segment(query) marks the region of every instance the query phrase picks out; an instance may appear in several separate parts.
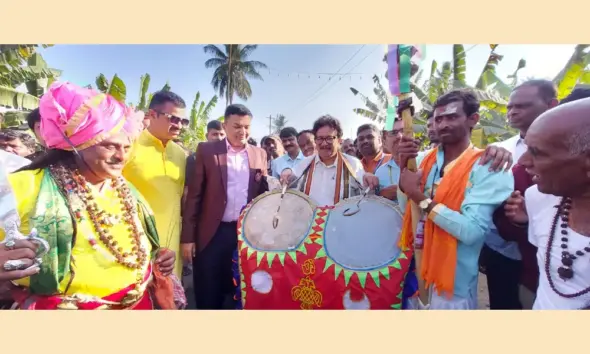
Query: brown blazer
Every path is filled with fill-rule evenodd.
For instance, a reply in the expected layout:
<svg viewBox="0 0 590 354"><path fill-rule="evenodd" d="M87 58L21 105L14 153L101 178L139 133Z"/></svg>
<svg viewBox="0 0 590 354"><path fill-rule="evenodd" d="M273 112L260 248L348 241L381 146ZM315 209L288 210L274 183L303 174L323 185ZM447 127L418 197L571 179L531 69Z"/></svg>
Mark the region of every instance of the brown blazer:
<svg viewBox="0 0 590 354"><path fill-rule="evenodd" d="M181 243L196 243L199 251L203 250L212 239L221 222L227 202L227 152L226 139L221 141L200 143L197 148L195 158L194 171L186 172L187 176L192 175L187 184L188 189L184 205L184 210ZM266 153L263 149L247 144L246 148L250 170L250 178L247 202L268 190L268 185L266 181L267 169L267 162ZM257 181L255 177L258 173L263 177Z"/></svg>

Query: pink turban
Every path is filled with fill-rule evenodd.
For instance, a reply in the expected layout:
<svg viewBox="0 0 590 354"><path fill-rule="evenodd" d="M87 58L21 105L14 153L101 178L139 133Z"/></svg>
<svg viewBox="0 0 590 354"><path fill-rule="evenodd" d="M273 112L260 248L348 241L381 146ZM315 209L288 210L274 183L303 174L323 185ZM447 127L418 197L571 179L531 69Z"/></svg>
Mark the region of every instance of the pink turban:
<svg viewBox="0 0 590 354"><path fill-rule="evenodd" d="M142 130L143 113L134 111L109 95L101 93L93 89L83 88L67 82L54 82L46 93L41 97L39 106L41 119L40 132L48 148L73 151L72 145L79 151L99 143L110 136L123 130L131 139L135 139ZM71 144L65 139L64 135L68 138Z"/></svg>

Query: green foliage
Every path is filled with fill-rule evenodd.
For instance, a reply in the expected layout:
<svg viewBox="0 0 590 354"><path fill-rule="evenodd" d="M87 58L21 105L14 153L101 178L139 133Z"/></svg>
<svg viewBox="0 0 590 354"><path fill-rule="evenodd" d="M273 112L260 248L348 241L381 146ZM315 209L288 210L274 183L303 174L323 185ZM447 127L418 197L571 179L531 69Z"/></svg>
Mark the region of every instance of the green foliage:
<svg viewBox="0 0 590 354"><path fill-rule="evenodd" d="M431 62L429 75L424 82L420 83L424 71L420 70L412 77L411 88L415 96L421 103L423 109L414 116L414 130L417 137L421 137L426 141L426 118L437 98L450 90L464 88L469 88L474 91L481 103L481 119L473 134L478 138L473 142L479 146L484 146L492 142L513 134L504 118L506 110L507 99L512 87L503 83L495 74L495 70L502 57L495 53L496 45L490 45L491 51L485 66L479 78L475 87L470 87L466 82L466 53L463 45L456 43L453 47L453 62L443 62L441 67L435 59ZM353 111L361 116L371 119L379 123L385 122L388 95L383 89L378 77L374 76L375 87L374 92L380 103L374 102L351 87L353 94L360 97L367 108L357 108ZM522 69L526 63L522 59L519 66L513 75L517 74L518 70Z"/></svg>
<svg viewBox="0 0 590 354"><path fill-rule="evenodd" d="M558 95L558 101L568 96L578 84L587 84L590 77L588 66L590 63L590 54L588 50L590 45L586 44L580 44L575 47L574 52L564 67L556 76L553 80L557 87Z"/></svg>
<svg viewBox="0 0 590 354"><path fill-rule="evenodd" d="M192 107L190 115L190 122L189 127L183 130L180 138L184 146L194 152L199 142L206 141L206 127L210 119L210 114L218 102L218 97L214 96L207 102L200 100L200 92L197 92Z"/></svg>
<svg viewBox="0 0 590 354"><path fill-rule="evenodd" d="M116 73L109 83L108 79L102 73L96 78L95 83L97 88L100 92L105 93L111 96L121 103L125 104L126 97L127 93L126 90L126 86L122 79L120 79Z"/></svg>
<svg viewBox="0 0 590 354"><path fill-rule="evenodd" d="M151 81L151 77L150 75L146 73L146 74L141 76L140 81L140 92L139 101L137 107L137 109L141 111L145 111L148 107L149 106L149 102L147 100L147 93L149 89L150 79Z"/></svg>
<svg viewBox="0 0 590 354"><path fill-rule="evenodd" d="M38 106L38 98L44 93L46 89L55 79L61 75L61 71L49 68L40 54L35 51L40 45L19 44L14 45L0 45L0 105L14 108L31 110ZM28 92L19 92L14 89L24 84Z"/></svg>
<svg viewBox="0 0 590 354"><path fill-rule="evenodd" d="M284 115L282 114L278 114L277 116L272 119L273 130L274 134L279 134L282 129L285 128L288 121Z"/></svg>
<svg viewBox="0 0 590 354"><path fill-rule="evenodd" d="M220 97L224 97L226 101L226 106L232 104L234 95L238 96L241 100L246 100L251 97L252 92L249 79L254 79L263 80L258 70L267 68L266 64L259 61L248 60L251 54L257 49L258 45L242 45L226 44L221 48L211 44L204 47L204 52L213 56L205 62L205 68L215 68L211 82L214 89L218 92Z"/></svg>
<svg viewBox="0 0 590 354"><path fill-rule="evenodd" d="M28 112L18 111L9 111L4 113L1 126L2 129L9 128L15 128L23 126L26 124L26 119Z"/></svg>

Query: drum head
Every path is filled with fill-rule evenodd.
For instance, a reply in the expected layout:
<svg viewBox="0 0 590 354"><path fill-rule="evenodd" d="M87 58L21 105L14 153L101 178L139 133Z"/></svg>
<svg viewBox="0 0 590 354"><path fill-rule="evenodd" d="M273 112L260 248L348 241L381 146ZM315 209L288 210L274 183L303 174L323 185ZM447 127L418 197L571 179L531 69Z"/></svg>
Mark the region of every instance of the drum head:
<svg viewBox="0 0 590 354"><path fill-rule="evenodd" d="M281 203L281 191L274 191L262 195L253 201L251 206L244 217L243 228L243 238L251 247L262 251L289 251L297 248L307 236L311 227L316 206L306 195L294 190L287 190ZM273 228L273 219L280 204L277 229Z"/></svg>
<svg viewBox="0 0 590 354"><path fill-rule="evenodd" d="M372 195L364 197L359 206L360 210L356 214L347 216L343 214L346 209L353 211L357 209L356 205L362 196L350 198L337 204L334 209L330 212L324 232L324 247L327 255L332 261L345 268L352 270L365 271L384 266L393 261L399 256L400 252L398 245L399 236L402 229L403 219L397 204L381 197Z"/></svg>

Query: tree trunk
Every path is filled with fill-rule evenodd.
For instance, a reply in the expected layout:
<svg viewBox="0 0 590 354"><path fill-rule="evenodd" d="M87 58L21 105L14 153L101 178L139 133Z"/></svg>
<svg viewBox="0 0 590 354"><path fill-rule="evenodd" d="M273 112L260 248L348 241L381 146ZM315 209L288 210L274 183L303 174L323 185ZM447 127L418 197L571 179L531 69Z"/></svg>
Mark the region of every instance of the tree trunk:
<svg viewBox="0 0 590 354"><path fill-rule="evenodd" d="M233 84L232 80L233 78L232 65L232 46L230 43L228 53L228 84L226 90L226 107L227 109L228 105L232 104L233 89L232 84Z"/></svg>

